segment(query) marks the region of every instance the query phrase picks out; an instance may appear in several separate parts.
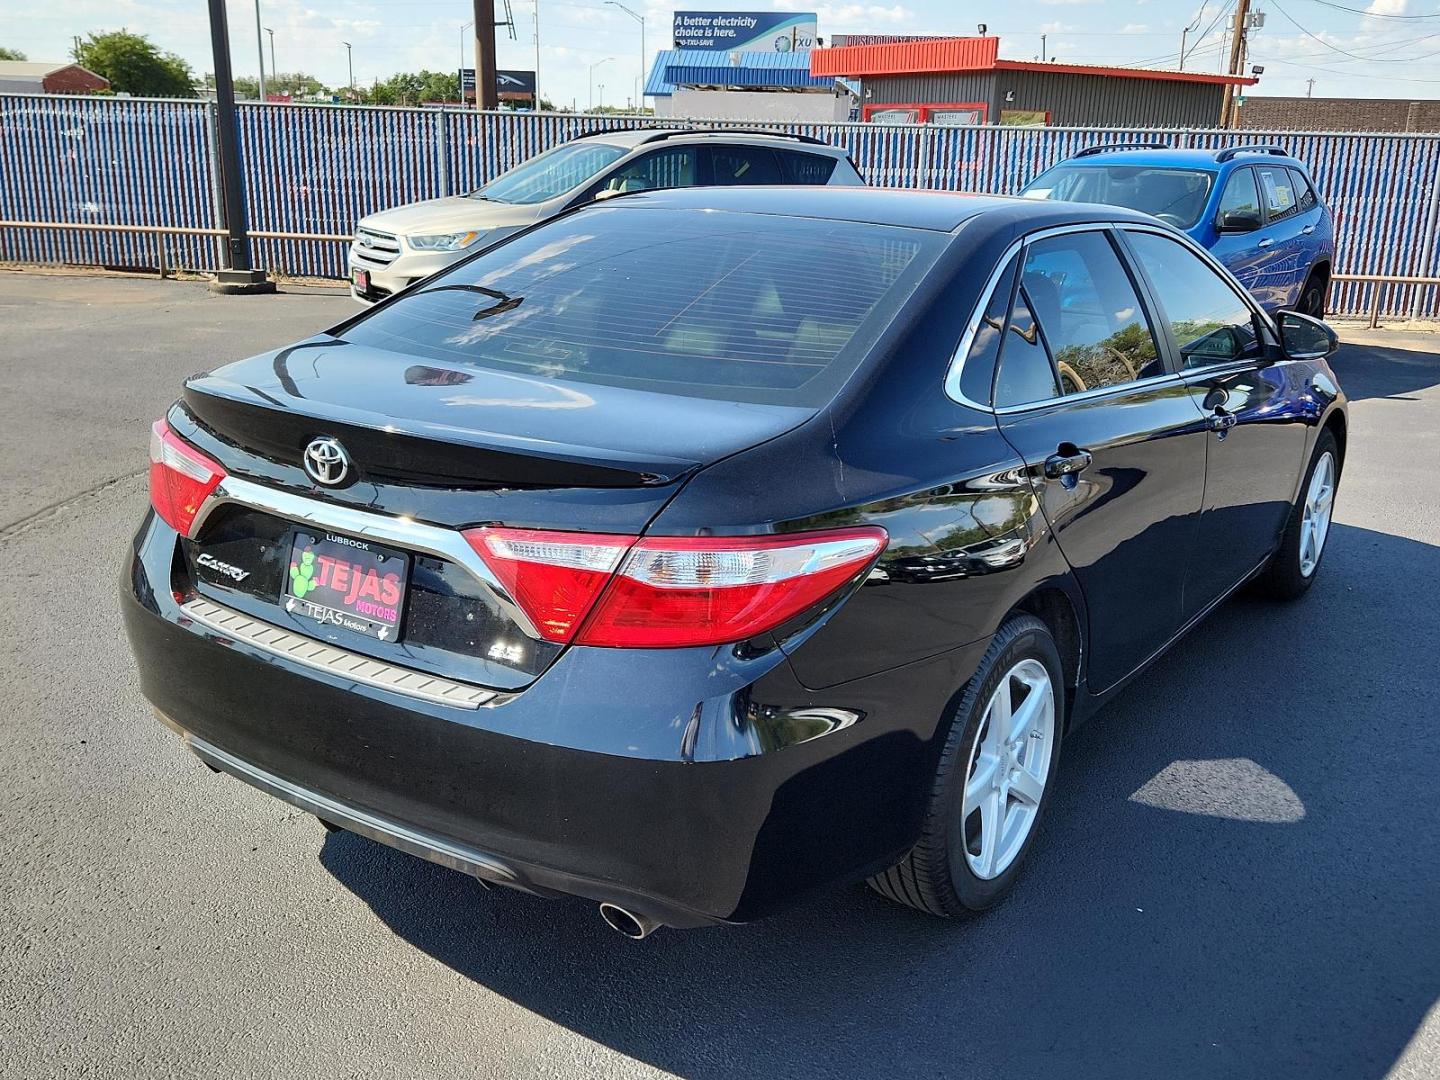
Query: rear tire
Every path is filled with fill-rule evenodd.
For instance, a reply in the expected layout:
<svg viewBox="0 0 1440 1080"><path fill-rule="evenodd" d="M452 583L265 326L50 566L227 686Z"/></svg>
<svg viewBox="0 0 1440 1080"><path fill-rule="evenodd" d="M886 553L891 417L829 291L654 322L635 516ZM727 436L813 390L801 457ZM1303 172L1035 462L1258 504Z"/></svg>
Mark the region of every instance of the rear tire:
<svg viewBox="0 0 1440 1080"><path fill-rule="evenodd" d="M1340 461L1336 440L1332 432L1324 430L1318 438L1298 496L1287 522L1280 546L1257 581L1260 591L1274 599L1295 600L1309 590L1318 574L1327 545L1331 512L1340 474Z"/></svg>
<svg viewBox="0 0 1440 1080"><path fill-rule="evenodd" d="M1326 310L1328 280L1323 272L1316 270L1311 272L1302 288L1296 310L1300 313L1319 319L1324 319Z"/></svg>
<svg viewBox="0 0 1440 1080"><path fill-rule="evenodd" d="M1044 622L1023 613L1009 618L993 639L973 679L966 685L945 737L919 841L897 865L869 880L869 886L887 898L936 916L951 917L987 909L1003 898L1013 887L1039 827L1057 769L1063 725L1065 688L1058 649Z"/></svg>

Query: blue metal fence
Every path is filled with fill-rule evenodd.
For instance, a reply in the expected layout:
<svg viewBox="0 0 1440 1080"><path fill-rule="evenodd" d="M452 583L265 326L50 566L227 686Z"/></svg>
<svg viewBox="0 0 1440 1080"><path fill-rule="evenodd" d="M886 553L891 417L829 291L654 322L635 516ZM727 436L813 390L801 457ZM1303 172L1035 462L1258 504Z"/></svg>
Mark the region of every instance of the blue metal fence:
<svg viewBox="0 0 1440 1080"><path fill-rule="evenodd" d="M1440 136L1105 129L907 126L864 124L770 125L845 146L868 182L880 186L1009 193L1045 167L1097 142L1158 138L1179 146L1217 147L1237 142L1279 141L1310 166L1338 221L1338 272L1423 277L1440 274L1435 208L1440 204ZM598 129L675 122L559 114L482 113L456 110L241 104L238 113L250 224L257 231L348 236L358 218L377 209L467 190L553 145ZM222 224L213 163L213 111L204 102L0 95L0 220L215 228ZM144 234L0 227L0 260L124 266L158 266L157 238ZM331 239L257 239L257 262L285 275L344 276L344 244ZM199 268L217 265L216 240L199 235L165 237L165 262ZM1436 314L1435 288L1393 285L1382 296L1383 315ZM1334 290L1332 310L1346 315L1368 312L1376 284L1341 283ZM756 126L722 121L705 126Z"/></svg>

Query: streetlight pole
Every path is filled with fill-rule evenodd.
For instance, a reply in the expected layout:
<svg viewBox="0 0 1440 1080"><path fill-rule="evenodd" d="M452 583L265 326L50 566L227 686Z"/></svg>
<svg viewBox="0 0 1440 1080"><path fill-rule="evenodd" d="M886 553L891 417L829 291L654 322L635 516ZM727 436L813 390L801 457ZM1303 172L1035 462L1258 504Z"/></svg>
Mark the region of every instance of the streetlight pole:
<svg viewBox="0 0 1440 1080"><path fill-rule="evenodd" d="M616 0L605 0L607 5L616 7L640 23L640 77L642 88L646 77L646 70L647 54L645 37L646 33L646 21L644 16ZM639 108L644 109L644 100L642 96L637 99Z"/></svg>
<svg viewBox="0 0 1440 1080"><path fill-rule="evenodd" d="M536 112L540 111L539 71L540 67L540 37L539 0L534 0L534 34L535 56L534 98L533 105Z"/></svg>
<svg viewBox="0 0 1440 1080"><path fill-rule="evenodd" d="M254 4L259 68L259 74L257 86L259 100L263 103L266 99L264 56L264 50L261 23L260 5L259 0L255 0Z"/></svg>
<svg viewBox="0 0 1440 1080"><path fill-rule="evenodd" d="M275 284L268 280L264 270L256 268L252 264L246 212L244 180L239 158L239 146L227 16L225 0L209 0L208 6L216 90L216 138L225 234L222 259L223 267L217 271L211 290L220 293L252 293L275 292Z"/></svg>
<svg viewBox="0 0 1440 1080"><path fill-rule="evenodd" d="M615 57L607 57L599 61L595 62L589 66L590 100L587 111L593 111L595 103L594 96L594 77L595 69L604 64L613 60Z"/></svg>
<svg viewBox="0 0 1440 1080"><path fill-rule="evenodd" d="M266 33L269 35L269 39L271 59L271 69L272 79L278 76L278 69L275 61L274 40L274 30L271 28L265 28Z"/></svg>
<svg viewBox="0 0 1440 1080"><path fill-rule="evenodd" d="M348 84L349 88L350 98L353 104L355 95L353 65L353 48L351 43L346 41L341 43L346 47L347 51Z"/></svg>
<svg viewBox="0 0 1440 1080"><path fill-rule="evenodd" d="M598 108L603 111L603 102L604 84L601 82L598 86L599 93L598 100Z"/></svg>
<svg viewBox="0 0 1440 1080"><path fill-rule="evenodd" d="M472 20L464 23L460 28L460 65L457 73L458 81L458 98L460 105L464 106L463 85L463 74L465 62L466 31L475 24Z"/></svg>

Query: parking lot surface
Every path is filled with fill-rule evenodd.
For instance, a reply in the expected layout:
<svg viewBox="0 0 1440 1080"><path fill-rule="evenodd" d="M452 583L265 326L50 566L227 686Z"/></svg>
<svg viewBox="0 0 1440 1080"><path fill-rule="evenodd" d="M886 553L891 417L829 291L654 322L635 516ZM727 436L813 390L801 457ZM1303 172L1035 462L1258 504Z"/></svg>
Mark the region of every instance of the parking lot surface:
<svg viewBox="0 0 1440 1080"><path fill-rule="evenodd" d="M0 732L0 1077L281 1077L785 1076L1431 1078L1440 1075L1440 585L1440 338L1350 332L1334 364L1353 402L1350 447L1322 579L1303 601L1282 607L1243 597L1227 604L1066 745L1054 803L1016 896L984 918L943 924L853 887L756 926L672 932L632 944L604 927L591 905L499 891L348 834L327 835L313 818L199 765L145 709L121 630L114 585L125 545L144 508L147 429L191 372L317 331L354 311L338 293L219 298L190 283L0 273L4 421L0 428L0 684L6 690Z"/></svg>

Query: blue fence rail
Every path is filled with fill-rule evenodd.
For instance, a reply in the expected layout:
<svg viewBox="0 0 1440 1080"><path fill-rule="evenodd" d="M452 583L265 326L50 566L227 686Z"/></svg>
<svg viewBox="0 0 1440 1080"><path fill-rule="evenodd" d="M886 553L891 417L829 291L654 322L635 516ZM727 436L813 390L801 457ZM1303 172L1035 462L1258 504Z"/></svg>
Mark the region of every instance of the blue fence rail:
<svg viewBox="0 0 1440 1080"><path fill-rule="evenodd" d="M1279 141L1309 164L1338 221L1337 273L1431 278L1440 274L1436 211L1440 198L1440 136L1188 130L899 126L864 124L765 125L846 146L866 181L879 186L1010 193L1047 166L1095 143L1158 138L1178 146L1219 147L1238 142ZM488 113L456 110L241 104L238 112L250 228L264 232L348 236L358 218L377 209L468 190L552 145L601 128L646 126L654 120L560 114ZM214 228L222 224L216 188L213 108L205 102L79 97L0 95L0 221ZM203 268L217 266L217 241L211 237L0 227L0 260L150 267L166 264ZM255 240L258 264L290 276L344 277L344 243L291 237ZM1435 287L1337 283L1330 306L1338 314L1368 314L1377 287L1383 316L1437 315ZM705 126L756 126L718 120Z"/></svg>

